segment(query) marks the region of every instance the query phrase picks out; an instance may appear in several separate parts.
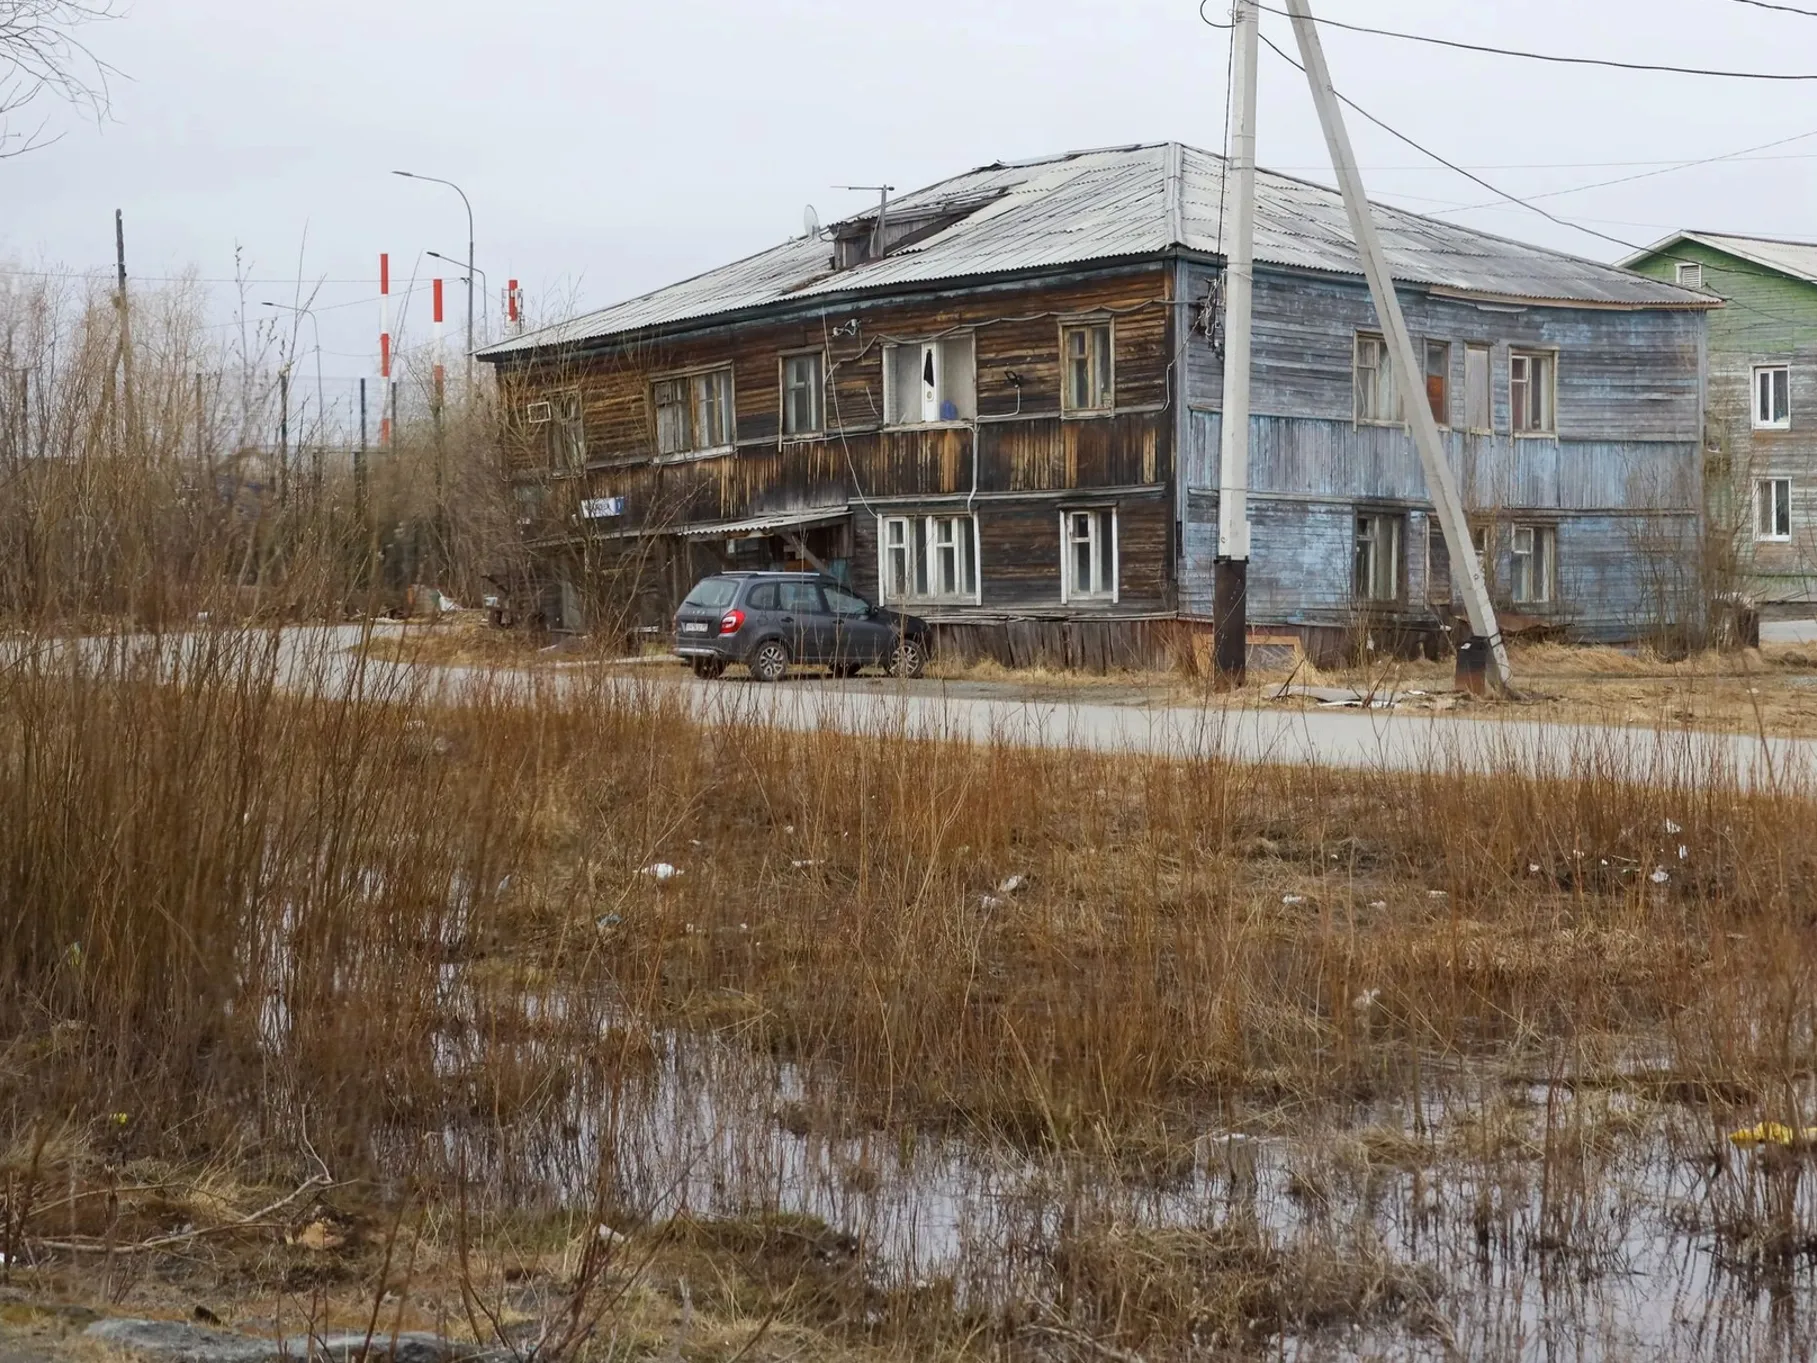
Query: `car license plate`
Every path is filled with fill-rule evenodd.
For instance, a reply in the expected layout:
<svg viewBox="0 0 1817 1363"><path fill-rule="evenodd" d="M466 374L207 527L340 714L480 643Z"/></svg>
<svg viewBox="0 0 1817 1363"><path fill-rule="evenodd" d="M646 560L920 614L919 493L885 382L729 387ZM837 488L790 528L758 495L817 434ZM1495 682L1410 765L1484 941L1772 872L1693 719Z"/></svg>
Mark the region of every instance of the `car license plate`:
<svg viewBox="0 0 1817 1363"><path fill-rule="evenodd" d="M699 621L689 621L682 624L682 633L687 634L705 634L707 630L707 623Z"/></svg>

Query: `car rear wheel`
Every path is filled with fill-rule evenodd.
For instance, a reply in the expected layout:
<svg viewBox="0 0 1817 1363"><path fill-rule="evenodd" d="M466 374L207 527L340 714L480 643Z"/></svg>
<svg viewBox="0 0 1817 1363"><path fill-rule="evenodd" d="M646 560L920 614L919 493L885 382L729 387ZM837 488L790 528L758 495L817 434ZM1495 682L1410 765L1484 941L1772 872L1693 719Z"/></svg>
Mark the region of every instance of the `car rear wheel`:
<svg viewBox="0 0 1817 1363"><path fill-rule="evenodd" d="M897 640L887 668L893 676L912 679L922 675L926 662L925 648L919 639L907 637Z"/></svg>
<svg viewBox="0 0 1817 1363"><path fill-rule="evenodd" d="M714 658L697 658L692 660L692 669L695 676L705 680L715 680L723 674L726 668L726 664L722 659Z"/></svg>
<svg viewBox="0 0 1817 1363"><path fill-rule="evenodd" d="M786 646L779 640L772 639L759 643L748 661L749 670L756 680L766 683L780 681L786 674L789 663L789 654Z"/></svg>

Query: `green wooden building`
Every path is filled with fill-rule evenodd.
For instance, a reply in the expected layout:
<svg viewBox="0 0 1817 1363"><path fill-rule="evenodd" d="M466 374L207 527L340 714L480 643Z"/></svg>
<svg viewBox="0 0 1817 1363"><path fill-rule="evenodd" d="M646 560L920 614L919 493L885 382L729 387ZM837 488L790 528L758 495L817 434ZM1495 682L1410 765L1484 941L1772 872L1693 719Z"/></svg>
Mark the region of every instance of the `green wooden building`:
<svg viewBox="0 0 1817 1363"><path fill-rule="evenodd" d="M1725 305L1709 315L1704 439L1708 569L1715 587L1729 581L1770 612L1817 603L1817 243L1684 230L1621 262L1626 268L1719 296Z"/></svg>

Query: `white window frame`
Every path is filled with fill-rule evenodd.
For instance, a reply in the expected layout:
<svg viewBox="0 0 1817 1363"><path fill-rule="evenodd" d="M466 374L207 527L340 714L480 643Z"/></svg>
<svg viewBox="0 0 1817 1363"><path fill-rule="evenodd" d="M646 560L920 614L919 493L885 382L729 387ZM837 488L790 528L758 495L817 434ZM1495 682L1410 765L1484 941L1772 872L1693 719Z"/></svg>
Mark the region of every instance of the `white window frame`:
<svg viewBox="0 0 1817 1363"><path fill-rule="evenodd" d="M892 342L883 347L884 426L891 427L971 425L976 419L977 393L977 356L975 332L957 331L917 341ZM925 375L931 353L935 380L931 393L921 382L912 385L909 393L898 392L899 357L905 349L916 355L916 369ZM967 353L965 367L970 375L970 389L963 402L952 392L948 377L952 364L951 351L963 345ZM939 408L951 401L957 414L951 418L939 415Z"/></svg>
<svg viewBox="0 0 1817 1363"><path fill-rule="evenodd" d="M982 571L978 516L961 510L954 512L879 513L878 517L879 595L884 604L980 604ZM960 538L942 533L955 522L969 523L970 584L950 592L941 590L937 581L944 552L959 553ZM897 588L892 560L899 560L908 591ZM955 560L955 569L963 567L964 559Z"/></svg>
<svg viewBox="0 0 1817 1363"><path fill-rule="evenodd" d="M729 451L737 445L736 384L733 366L725 363L652 376L649 397L657 457L672 457ZM664 448L662 408L658 400L659 389L672 384L681 384L684 400L679 406L668 404L668 410L679 410L687 422L683 440L677 448ZM723 379L723 439L715 441L702 440L701 429L707 408L706 396L722 375Z"/></svg>
<svg viewBox="0 0 1817 1363"><path fill-rule="evenodd" d="M1103 318L1083 318L1062 322L1060 329L1061 410L1064 416L1099 416L1113 413L1115 406L1115 336L1114 321ZM1073 383L1074 359L1071 349L1073 336L1084 336L1087 384L1093 401L1081 404L1074 400Z"/></svg>
<svg viewBox="0 0 1817 1363"><path fill-rule="evenodd" d="M1754 482L1754 538L1756 542L1775 543L1788 543L1792 540L1790 499L1791 479L1783 477L1757 478ZM1763 531L1763 524L1770 528Z"/></svg>
<svg viewBox="0 0 1817 1363"><path fill-rule="evenodd" d="M1510 601L1516 605L1551 605L1556 596L1556 527L1548 524L1532 523L1515 523L1511 529Z"/></svg>
<svg viewBox="0 0 1817 1363"><path fill-rule="evenodd" d="M1751 367L1751 394L1752 428L1756 430L1786 430L1791 428L1790 399L1790 364L1757 364ZM1773 381L1775 377L1783 375L1783 391L1778 391L1782 386ZM1783 407L1775 410L1782 397Z"/></svg>
<svg viewBox="0 0 1817 1363"><path fill-rule="evenodd" d="M1396 380L1391 354L1384 334L1358 330L1353 336L1353 424L1358 425L1400 425L1404 423L1404 397ZM1376 363L1365 366L1364 359L1366 347L1375 347ZM1372 376L1373 382L1366 388L1364 381L1365 372ZM1383 415L1373 409L1384 405L1390 414ZM1366 414L1365 405L1372 409Z"/></svg>
<svg viewBox="0 0 1817 1363"><path fill-rule="evenodd" d="M1353 515L1352 597L1360 604L1393 605L1402 602L1405 588L1405 576L1403 564L1406 518L1404 514L1359 508ZM1359 590L1355 568L1358 554L1365 543L1371 545L1367 590ZM1382 528L1390 528L1387 547L1388 555L1389 593L1379 593L1382 576ZM1365 539L1364 522L1369 522L1368 540Z"/></svg>
<svg viewBox="0 0 1817 1363"><path fill-rule="evenodd" d="M1117 510L1115 506L1065 507L1059 515L1062 600L1063 604L1100 603L1117 604L1120 592L1120 551ZM1081 586L1077 578L1074 549L1078 543L1087 543L1089 559L1092 565L1092 579ZM1075 518L1085 519L1088 526L1088 539L1078 539Z"/></svg>
<svg viewBox="0 0 1817 1363"><path fill-rule="evenodd" d="M1490 343L1468 341L1465 345L1464 399L1463 421L1465 430L1479 434L1492 433L1494 416L1493 361L1494 348ZM1480 412L1472 412L1472 359L1481 356ZM1480 424L1474 417L1481 416Z"/></svg>
<svg viewBox="0 0 1817 1363"><path fill-rule="evenodd" d="M824 352L817 349L782 353L778 358L779 430L783 439L790 440L812 438L826 433L825 379L827 366ZM790 367L793 362L814 360L809 394L811 425L790 427L791 406Z"/></svg>
<svg viewBox="0 0 1817 1363"><path fill-rule="evenodd" d="M1509 401L1510 433L1517 438L1555 439L1557 435L1557 408L1558 354L1557 350L1528 348L1511 348L1509 359ZM1543 366L1543 382L1537 387L1543 406L1541 424L1536 426L1522 426L1523 407L1515 398L1517 382L1528 395L1534 391L1532 367L1536 362ZM1516 380L1517 367L1524 362L1528 367L1527 378Z"/></svg>
<svg viewBox="0 0 1817 1363"><path fill-rule="evenodd" d="M1678 261L1675 268L1675 282L1682 288L1701 289L1704 285L1703 266L1700 262Z"/></svg>

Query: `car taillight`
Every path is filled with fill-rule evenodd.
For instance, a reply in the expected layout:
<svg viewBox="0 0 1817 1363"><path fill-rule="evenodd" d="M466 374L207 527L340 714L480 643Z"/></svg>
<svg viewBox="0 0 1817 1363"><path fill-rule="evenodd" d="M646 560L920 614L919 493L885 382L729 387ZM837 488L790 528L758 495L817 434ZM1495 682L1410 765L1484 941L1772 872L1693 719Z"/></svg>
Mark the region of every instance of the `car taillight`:
<svg viewBox="0 0 1817 1363"><path fill-rule="evenodd" d="M732 609L725 614L720 622L719 630L720 634L734 634L741 628L746 618L744 612L738 609Z"/></svg>

